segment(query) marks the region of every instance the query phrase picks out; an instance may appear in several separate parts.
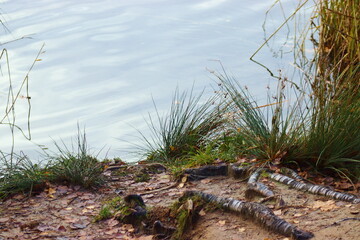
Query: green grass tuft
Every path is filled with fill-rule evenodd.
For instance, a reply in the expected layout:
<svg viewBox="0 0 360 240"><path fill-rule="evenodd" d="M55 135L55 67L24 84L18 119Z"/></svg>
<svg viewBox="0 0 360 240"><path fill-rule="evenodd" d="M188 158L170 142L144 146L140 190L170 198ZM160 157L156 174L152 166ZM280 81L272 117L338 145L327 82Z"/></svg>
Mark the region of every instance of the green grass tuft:
<svg viewBox="0 0 360 240"><path fill-rule="evenodd" d="M173 162L177 159L186 157L196 153L198 149L205 145L205 139L218 127L222 124L222 119L216 107L213 103L215 99L210 99L204 102L201 101L202 93L197 96L193 95L192 90L189 94L185 92L181 94L176 90L170 109L167 115L161 117L156 108L157 116L157 123L149 113L148 125L153 135L149 138L141 134L146 146L142 148L142 150L149 161Z"/></svg>
<svg viewBox="0 0 360 240"><path fill-rule="evenodd" d="M82 133L78 128L78 133L77 137L76 148L75 149L73 145L71 151L62 141L62 146L55 142L55 144L59 152L59 154L50 158L52 158L53 167L52 167L55 178L59 181L65 181L71 184L79 185L86 188L98 187L100 185L104 182L103 171L103 165L93 156L89 152L87 144L85 131Z"/></svg>
<svg viewBox="0 0 360 240"><path fill-rule="evenodd" d="M35 164L26 157L21 157L16 160L16 163L11 166L6 166L0 170L0 199L5 198L17 193L22 193L31 195L33 192L37 192L41 191L45 188L47 183L53 179L53 175L49 167L49 165L43 166L40 164Z"/></svg>

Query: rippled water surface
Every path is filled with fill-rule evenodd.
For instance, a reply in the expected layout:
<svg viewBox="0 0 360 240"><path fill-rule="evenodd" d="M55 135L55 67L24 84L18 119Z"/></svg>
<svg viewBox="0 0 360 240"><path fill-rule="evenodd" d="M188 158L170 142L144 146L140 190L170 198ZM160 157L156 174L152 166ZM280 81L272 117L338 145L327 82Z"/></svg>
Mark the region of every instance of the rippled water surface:
<svg viewBox="0 0 360 240"><path fill-rule="evenodd" d="M109 157L120 156L126 160L127 156L122 149L127 145L123 140L135 141L131 136L138 134L134 128L145 129L144 117L153 110L152 97L161 111L171 104L172 93L177 85L182 89L190 89L194 83L194 91L199 92L206 86L205 95L210 96L214 90L211 86L215 85L212 76L206 69L220 70L219 62L214 60L220 60L229 72L237 77L261 98L266 86L271 80L267 72L257 65L249 61L249 58L264 41L264 34L262 28L266 10L272 5L272 0L253 1L249 0L111 0L98 1L86 0L40 0L34 1L22 0L0 1L1 18L9 31L1 29L0 43L4 43L22 37L26 38L8 43L2 46L8 50L12 80L16 91L44 42L44 50L30 74L29 87L31 99L31 120L32 140L53 150L52 139L57 140L62 139L67 144L76 133L78 122L81 127L85 127L89 144L95 153L103 147L112 149L107 153ZM36 158L39 148L28 142L16 131L16 150L22 150ZM19 98L16 107L16 119L18 124L26 130L27 98ZM2 72L0 94L1 104L5 103L8 89L5 58L1 58ZM2 150L8 150L11 145L10 133L7 126L1 125L0 136ZM278 26L284 19L275 15L267 22L274 27ZM272 62L272 55L268 54L259 54L259 60ZM282 1L290 6L296 5L295 1ZM25 90L20 95L26 96Z"/></svg>

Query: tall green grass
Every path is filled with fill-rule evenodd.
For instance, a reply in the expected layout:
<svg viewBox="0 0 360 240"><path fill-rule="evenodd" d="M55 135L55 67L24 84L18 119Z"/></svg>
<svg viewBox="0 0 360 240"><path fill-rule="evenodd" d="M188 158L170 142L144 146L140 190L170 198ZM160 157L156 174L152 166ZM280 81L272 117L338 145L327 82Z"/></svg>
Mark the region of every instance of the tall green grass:
<svg viewBox="0 0 360 240"><path fill-rule="evenodd" d="M306 136L306 144L304 148L308 154L308 161L318 169L331 169L345 175L352 176L356 178L360 178L360 87L360 34L359 29L360 19L358 13L360 10L360 3L358 0L350 1L320 0L317 5L318 21L316 26L318 38L315 48L315 53L314 64L305 70L310 74L311 72L312 79L306 79L311 88L311 117L311 124Z"/></svg>
<svg viewBox="0 0 360 240"><path fill-rule="evenodd" d="M284 162L295 161L299 165L309 164L319 171L327 172L332 171L357 179L360 177L360 127L360 96L359 91L360 75L359 20L358 13L360 9L359 1L349 1L319 0L316 4L314 13L305 29L301 29L293 48L295 64L300 71L300 79L291 79L289 83L299 82L294 89L296 98L286 108L283 103L283 96L289 96L284 89L284 78L278 77L280 89L279 87L275 100L278 104L270 106L270 118L266 118L256 104L251 95L239 86L233 79L229 79L226 74L219 77L230 95L235 107L232 111L239 114L235 123L250 146L250 153L266 161L273 161L280 158ZM308 58L308 39L312 39L315 54ZM301 1L299 8L304 6L305 1ZM291 16L300 11L297 8Z"/></svg>
<svg viewBox="0 0 360 240"><path fill-rule="evenodd" d="M48 182L53 178L50 172L50 168L49 164L43 164L41 163L35 164L28 158L26 156L13 156L14 160L16 158L16 164L14 161L11 166L8 161L5 157L7 156L2 156L0 160L0 164L2 164L2 168L0 170L0 199L2 199L17 193L29 193L29 194L43 190Z"/></svg>
<svg viewBox="0 0 360 240"><path fill-rule="evenodd" d="M141 133L144 144L141 150L149 161L154 161L171 162L183 157L191 155L196 153L198 149L205 145L206 138L221 125L223 121L218 106L214 105L215 99L213 98L203 101L202 94L194 95L192 91L180 93L178 89L175 92L170 109L165 115L161 115L155 105L156 117L154 118L150 113L148 118L147 123L151 131L151 137L147 137Z"/></svg>
<svg viewBox="0 0 360 240"><path fill-rule="evenodd" d="M216 74L217 78L221 81L221 85L226 93L228 93L229 99L227 104L228 108L228 112L232 115L232 119L229 125L235 134L239 136L243 141L246 146L246 153L255 156L262 162L274 162L279 163L282 161L291 159L297 154L299 154L299 148L302 144L302 136L305 130L305 125L308 113L304 109L302 105L303 96L298 96L294 104L290 105L285 97L286 83L286 79L280 80L275 96L268 96L273 101L264 106L259 106L249 91L241 86L235 79L230 77L226 74Z"/></svg>
<svg viewBox="0 0 360 240"><path fill-rule="evenodd" d="M86 188L94 188L104 183L103 168L102 164L98 161L96 157L91 154L87 143L86 134L84 130L82 133L78 126L78 131L75 144L73 144L69 148L62 140L61 144L55 142L55 146L57 147L58 153L50 157L50 160L52 164L51 170L57 182L64 182L75 185L79 185Z"/></svg>

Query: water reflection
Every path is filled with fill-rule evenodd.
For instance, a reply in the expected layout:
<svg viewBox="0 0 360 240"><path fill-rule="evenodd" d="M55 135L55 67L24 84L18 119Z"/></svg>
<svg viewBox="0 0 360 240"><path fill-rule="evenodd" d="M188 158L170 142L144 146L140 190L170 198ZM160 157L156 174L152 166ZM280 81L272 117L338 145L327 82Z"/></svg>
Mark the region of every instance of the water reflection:
<svg viewBox="0 0 360 240"><path fill-rule="evenodd" d="M151 97L157 102L160 110L165 109L170 103L173 91L178 84L181 89L189 89L195 81L195 91L200 91L206 86L212 85L211 76L205 68L220 69L218 63L210 60L219 58L229 71L240 78L251 89L257 93L263 92L269 81L269 76L263 69L247 60L263 41L263 33L261 27L265 11L274 1L269 0L258 3L248 0L215 0L189 1L147 0L127 1L123 0L93 1L49 0L37 1L18 0L14 1L2 1L1 7L7 26L11 30L11 34L3 34L0 38L0 43L24 36L31 36L31 38L7 44L9 50L13 81L20 83L40 47L44 42L46 53L40 57L44 60L38 63L30 75L31 108L31 124L33 141L53 148L51 137L56 140L61 138L67 143L76 132L76 123L86 127L89 145L96 151L106 145L110 147L109 157L118 156L126 158L121 150L126 144L118 139L127 139L137 133L130 125L140 128L146 128L143 118L149 111L153 111ZM35 147L20 137L17 132L17 150L21 149L37 159L38 154L34 152ZM2 149L10 149L9 132L1 126L0 132ZM26 106L17 108L17 121L22 126L26 126ZM211 96L213 89L207 87L206 94ZM4 94L6 87L2 86L0 94ZM272 58L264 56L262 60L267 60Z"/></svg>

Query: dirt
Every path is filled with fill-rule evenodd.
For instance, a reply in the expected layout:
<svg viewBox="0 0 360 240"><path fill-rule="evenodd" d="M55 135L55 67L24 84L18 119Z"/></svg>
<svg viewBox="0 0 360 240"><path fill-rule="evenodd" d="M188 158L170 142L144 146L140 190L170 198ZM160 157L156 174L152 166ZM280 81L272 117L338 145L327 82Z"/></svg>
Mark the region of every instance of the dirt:
<svg viewBox="0 0 360 240"><path fill-rule="evenodd" d="M159 209L159 218L165 219L167 209L187 190L195 190L236 199L245 200L246 182L226 177L210 177L200 181L175 183L167 172L151 173L149 182L136 182L134 175L117 176L112 172L112 179L107 185L96 191L86 191L76 187L60 185L50 185L38 195L29 197L22 195L17 195L0 203L0 240L11 239L49 239L64 240L77 239L84 240L107 239L131 239L148 240L152 239L153 235L142 235L130 225L121 223L115 219L109 219L94 223L94 218L99 212L104 201L118 195L124 196L130 193L143 194L144 201L148 208ZM360 240L360 204L355 204L327 199L327 198L293 190L283 185L263 178L262 182L266 184L277 194L281 195L287 206L279 208L274 202L263 203L273 210L275 214L302 229L314 233L316 240ZM186 239L231 240L269 240L288 239L283 236L269 231L253 223L251 219L240 216L236 214L218 209L214 211L203 211L198 220L186 234ZM165 224L173 224L175 219L169 219ZM259 198L252 201L259 201Z"/></svg>

